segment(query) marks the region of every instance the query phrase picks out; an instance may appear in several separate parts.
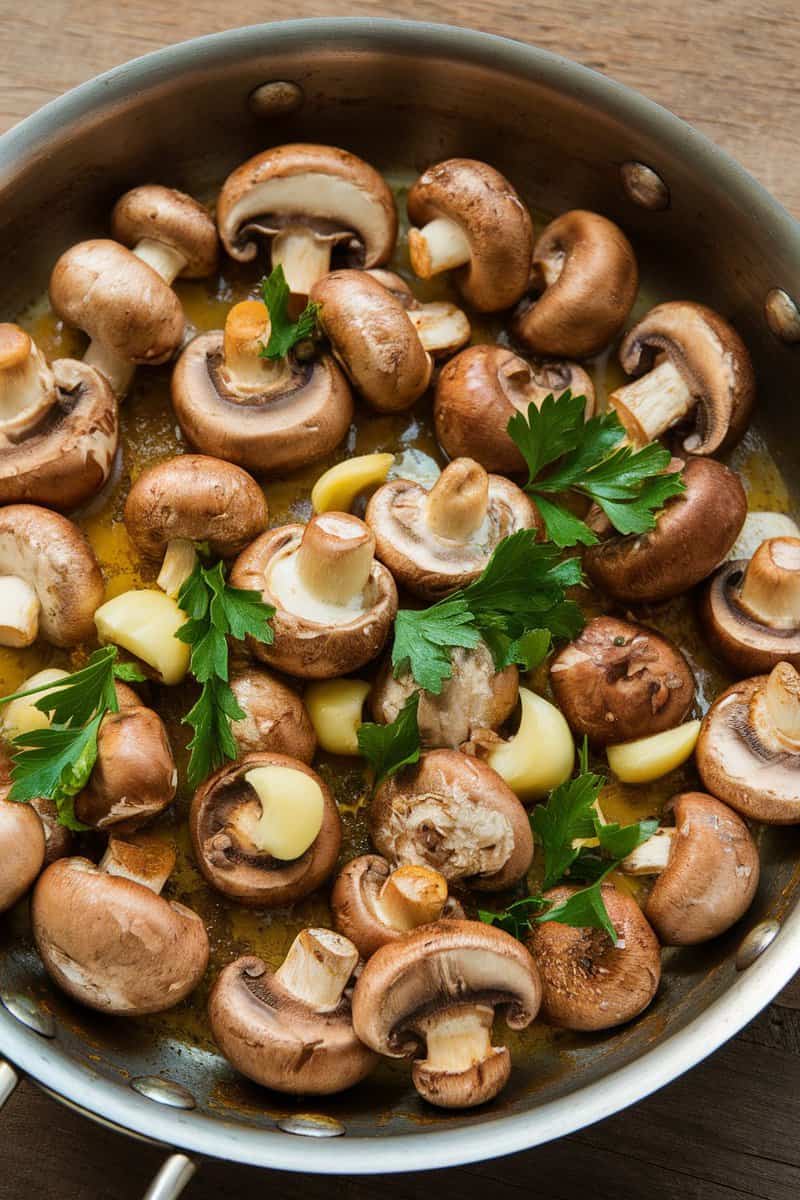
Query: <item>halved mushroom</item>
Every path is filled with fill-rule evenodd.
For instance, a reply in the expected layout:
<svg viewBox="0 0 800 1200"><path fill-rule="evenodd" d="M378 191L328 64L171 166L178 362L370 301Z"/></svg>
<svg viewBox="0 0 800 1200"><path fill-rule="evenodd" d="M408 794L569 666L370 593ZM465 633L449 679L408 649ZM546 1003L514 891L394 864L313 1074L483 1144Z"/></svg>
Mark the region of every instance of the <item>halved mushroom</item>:
<svg viewBox="0 0 800 1200"><path fill-rule="evenodd" d="M573 731L600 746L633 740L673 728L681 723L694 702L695 683L691 668L680 650L666 638L647 628L604 615L591 620L577 638L558 653L550 666L550 680L556 700Z"/></svg>
<svg viewBox="0 0 800 1200"><path fill-rule="evenodd" d="M300 696L287 685L266 670L256 667L238 668L231 675L230 686L238 705L246 714L244 718L231 722L231 730L240 756L266 751L288 756L307 764L311 764L316 748L316 736L309 714Z"/></svg>
<svg viewBox="0 0 800 1200"><path fill-rule="evenodd" d="M429 492L417 482L399 478L385 484L372 495L364 517L375 536L377 556L391 571L399 585L425 600L436 600L479 577L498 543L521 528L540 528L540 519L534 504L520 488L502 476L490 475L473 459L461 458L449 463Z"/></svg>
<svg viewBox="0 0 800 1200"><path fill-rule="evenodd" d="M376 1065L376 1056L359 1040L353 1029L350 1000L346 990L358 962L358 950L344 937L327 929L304 929L293 942L283 963L275 972L258 956L243 957L228 965L218 977L209 999L209 1017L213 1036L223 1054L237 1070L255 1082L284 1094L327 1095L343 1091L364 1079Z"/></svg>
<svg viewBox="0 0 800 1200"><path fill-rule="evenodd" d="M437 359L453 354L470 341L471 327L467 315L452 302L440 301L420 302L404 279L392 271L375 267L365 272L378 282L400 302L416 330L424 349Z"/></svg>
<svg viewBox="0 0 800 1200"><path fill-rule="evenodd" d="M408 865L393 870L385 859L377 855L367 854L354 859L347 863L336 879L331 896L331 908L336 929L352 941L363 959L367 959L381 946L399 939L418 927L445 918L464 918L464 912L458 901L448 896L448 883L440 873L426 866Z"/></svg>
<svg viewBox="0 0 800 1200"><path fill-rule="evenodd" d="M492 1046L491 1035L496 1008L500 1008L510 1029L523 1030L534 1020L539 1009L542 989L537 965L520 942L492 926L472 921L446 920L420 928L378 949L362 969L353 996L353 1024L359 1039L375 1051L393 1058L413 1058L412 1079L419 1094L430 1103L445 1108L470 1108L493 1099L507 1083L512 1066L508 1048Z"/></svg>
<svg viewBox="0 0 800 1200"><path fill-rule="evenodd" d="M662 824L656 832L623 861L622 870L628 875L655 876L655 881L643 911L664 945L692 945L719 936L733 925L750 906L758 885L760 868L758 850L746 825L734 811L711 796L700 792L689 792L673 797L666 811L675 824Z"/></svg>
<svg viewBox="0 0 800 1200"><path fill-rule="evenodd" d="M452 750L435 750L422 754L417 765L408 767L378 786L368 815L370 836L375 847L394 867L408 865L428 866L440 872L449 883L460 882L479 891L499 891L509 887L525 875L533 857L533 841L527 814L515 794L496 772L481 761Z"/></svg>
<svg viewBox="0 0 800 1200"><path fill-rule="evenodd" d="M586 420L594 414L595 392L591 377L580 365L566 361L526 361L505 347L497 345L475 345L464 350L444 366L437 380L434 411L437 440L451 458L465 456L476 459L487 470L507 474L519 474L526 469L523 457L507 432L508 422L518 411L526 415L531 402L539 408L548 394L558 396L567 390L586 397Z"/></svg>
<svg viewBox="0 0 800 1200"><path fill-rule="evenodd" d="M682 441L685 452L707 456L736 443L745 432L755 399L755 379L749 353L734 328L718 314L704 305L686 301L673 301L656 306L628 332L620 349L620 361L627 374L638 376L634 381L616 389L609 397L609 406L616 412L634 445L646 445L691 416L696 428Z"/></svg>
<svg viewBox="0 0 800 1200"><path fill-rule="evenodd" d="M528 285L533 241L533 229L529 212L508 180L488 164L471 159L453 158L439 163L427 169L410 189L407 200L408 214L412 225L408 237L412 268L419 277L427 279L445 271L456 270L455 281L466 300L478 311L491 312L509 308L519 300Z"/></svg>
<svg viewBox="0 0 800 1200"><path fill-rule="evenodd" d="M643 534L609 537L586 549L583 564L592 582L610 596L628 603L659 602L686 592L707 577L725 557L743 525L747 508L746 496L738 475L714 459L692 458L683 467L686 492L668 501L658 518L655 529Z"/></svg>
<svg viewBox="0 0 800 1200"><path fill-rule="evenodd" d="M273 908L293 903L317 889L334 871L341 842L341 827L337 807L324 781L304 763L279 753L249 753L238 762L221 768L196 791L191 807L190 828L195 858L205 878L214 888L246 905Z"/></svg>
<svg viewBox="0 0 800 1200"><path fill-rule="evenodd" d="M206 208L190 196L177 190L159 185L140 185L126 193L115 204L111 218L111 232L115 240L132 249L135 255L148 264L170 285L176 278L204 278L214 273L218 263L218 239L214 221Z"/></svg>
<svg viewBox="0 0 800 1200"><path fill-rule="evenodd" d="M612 1028L631 1020L649 1006L657 991L661 976L660 948L656 936L636 902L611 884L603 884L602 897L618 938L616 946L603 929L570 926L553 921L535 923L526 942L541 974L543 989L541 1015L552 1024L572 1030L591 1032ZM544 898L555 905L566 901L580 889L575 886L560 885L546 892Z"/></svg>
<svg viewBox="0 0 800 1200"><path fill-rule="evenodd" d="M514 333L525 346L537 354L554 357L585 358L603 350L623 328L635 300L638 287L638 267L632 246L620 228L602 215L584 210L572 210L559 216L548 225L539 237L533 251L533 275L536 298L523 300L516 311L513 323Z"/></svg>
<svg viewBox="0 0 800 1200"><path fill-rule="evenodd" d="M258 591L276 610L272 623L274 642L269 646L253 641L249 643L252 654L278 669L302 678L332 678L353 671L375 658L384 646L397 610L397 590L390 572L374 557L375 539L365 523L348 513L323 513L312 518L307 525L287 525L265 533L239 556L229 576L232 586Z"/></svg>
<svg viewBox="0 0 800 1200"><path fill-rule="evenodd" d="M223 185L217 203L217 223L226 252L241 263L255 259L260 239L268 243L272 268L280 264L293 294L307 296L316 281L329 272L333 255L344 260L342 266L375 267L389 260L397 236L397 216L391 190L377 171L361 159L338 147L298 143L269 148L236 168Z"/></svg>
<svg viewBox="0 0 800 1200"><path fill-rule="evenodd" d="M1 786L0 791L0 913L7 911L28 891L39 874L45 862L46 842L43 824L36 812L29 804L12 801L5 798L9 790L9 786Z"/></svg>
<svg viewBox="0 0 800 1200"><path fill-rule="evenodd" d="M47 509L32 505L19 504L0 507L0 646L27 647L39 637L55 646L68 647L90 639L93 632L93 615L103 599L104 585L100 569L91 547L78 527L65 517Z"/></svg>
<svg viewBox="0 0 800 1200"><path fill-rule="evenodd" d="M171 390L173 407L186 439L199 450L259 473L278 473L309 464L330 453L347 434L354 409L348 383L330 355L301 362L295 352L278 359L268 359L260 353L269 340L271 325L265 303L246 299L228 311L225 328L196 337L182 353L173 372Z"/></svg>
<svg viewBox="0 0 800 1200"><path fill-rule="evenodd" d="M704 718L696 751L697 767L706 790L749 819L772 824L791 824L800 822L800 675L792 665L781 661L768 674L744 680L731 686L716 699Z"/></svg>
<svg viewBox="0 0 800 1200"><path fill-rule="evenodd" d="M136 1016L164 1011L177 1005L197 986L207 967L209 948L204 922L193 910L159 895L175 864L175 852L165 844L151 840L122 841L113 837L99 866L82 857L62 859L48 867L35 886L32 903L32 924L37 947L48 974L71 998L106 1014Z"/></svg>
<svg viewBox="0 0 800 1200"><path fill-rule="evenodd" d="M256 481L239 467L218 458L189 454L166 460L145 469L132 486L125 503L124 520L131 539L145 557L161 563L158 584L169 595L175 596L197 563L196 543L205 542L214 558L232 558L267 528L269 507Z"/></svg>

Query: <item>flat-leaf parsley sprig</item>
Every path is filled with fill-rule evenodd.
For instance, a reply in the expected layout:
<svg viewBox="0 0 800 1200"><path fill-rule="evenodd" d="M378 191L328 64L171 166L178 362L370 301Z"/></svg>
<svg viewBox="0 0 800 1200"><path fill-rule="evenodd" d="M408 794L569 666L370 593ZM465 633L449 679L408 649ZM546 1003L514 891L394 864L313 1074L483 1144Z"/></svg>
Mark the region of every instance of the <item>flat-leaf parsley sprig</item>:
<svg viewBox="0 0 800 1200"><path fill-rule="evenodd" d="M261 357L271 359L284 358L296 344L314 335L317 327L317 315L321 305L314 303L308 303L296 322L291 322L288 311L290 290L284 274L282 265L278 264L262 282L262 296L270 317L270 333L266 346L262 347Z"/></svg>
<svg viewBox="0 0 800 1200"><path fill-rule="evenodd" d="M407 700L394 721L386 724L363 723L357 733L359 752L368 762L372 770L372 783L374 788L406 766L416 764L420 759L421 746L418 719L419 692L414 692Z"/></svg>

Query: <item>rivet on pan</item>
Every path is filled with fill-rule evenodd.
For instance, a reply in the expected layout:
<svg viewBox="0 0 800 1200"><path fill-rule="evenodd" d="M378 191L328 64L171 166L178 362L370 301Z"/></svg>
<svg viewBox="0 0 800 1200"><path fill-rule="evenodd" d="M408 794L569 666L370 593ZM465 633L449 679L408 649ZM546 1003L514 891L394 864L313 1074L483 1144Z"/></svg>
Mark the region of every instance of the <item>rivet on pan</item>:
<svg viewBox="0 0 800 1200"><path fill-rule="evenodd" d="M189 1110L196 1108L196 1101L192 1094L183 1086L171 1080L152 1075L133 1078L130 1082L130 1086L136 1091L147 1098L155 1102L172 1107Z"/></svg>
<svg viewBox="0 0 800 1200"><path fill-rule="evenodd" d="M297 110L304 103L304 94L302 88L294 82L288 81L273 81L258 86L249 94L248 103L251 111L256 117L269 118L285 116Z"/></svg>
<svg viewBox="0 0 800 1200"><path fill-rule="evenodd" d="M768 293L765 303L765 316L770 329L775 336L786 343L791 344L800 343L800 308L784 289L774 288Z"/></svg>
<svg viewBox="0 0 800 1200"><path fill-rule="evenodd" d="M653 211L662 211L670 207L670 192L667 185L657 172L645 164L634 161L626 161L620 168L621 179L626 193L631 201L641 207Z"/></svg>
<svg viewBox="0 0 800 1200"><path fill-rule="evenodd" d="M767 920L756 925L745 937L739 947L736 957L736 968L740 971L745 969L754 963L774 940L780 929L779 923L775 920Z"/></svg>
<svg viewBox="0 0 800 1200"><path fill-rule="evenodd" d="M292 1134L320 1138L338 1137L345 1134L345 1128L343 1124L334 1118L315 1114L298 1114L294 1116L285 1118L276 1123L280 1130Z"/></svg>
<svg viewBox="0 0 800 1200"><path fill-rule="evenodd" d="M31 998L22 994L12 993L3 993L0 997L5 1008L21 1023L33 1031L46 1038L54 1038L56 1034L55 1021L49 1012L43 1009Z"/></svg>

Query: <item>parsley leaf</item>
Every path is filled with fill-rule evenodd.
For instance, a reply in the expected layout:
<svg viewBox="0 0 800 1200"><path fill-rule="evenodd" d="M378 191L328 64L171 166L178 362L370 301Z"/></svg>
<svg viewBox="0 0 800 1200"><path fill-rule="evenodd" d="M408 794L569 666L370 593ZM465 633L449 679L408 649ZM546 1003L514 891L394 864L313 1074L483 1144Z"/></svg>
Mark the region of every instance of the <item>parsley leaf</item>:
<svg viewBox="0 0 800 1200"><path fill-rule="evenodd" d="M533 918L547 906L547 902L540 897L528 897L512 904L500 913L484 910L478 910L478 917L481 922L495 926L521 940L530 929Z"/></svg>
<svg viewBox="0 0 800 1200"><path fill-rule="evenodd" d="M544 852L545 866L543 889L549 889L565 876L579 855L580 847L574 844L576 840L596 836L595 827L596 812L594 806L605 783L605 778L583 770L577 777L561 785L551 793L547 803L536 806L530 818L534 833Z"/></svg>
<svg viewBox="0 0 800 1200"><path fill-rule="evenodd" d="M47 683L0 698L0 705L5 705L13 700L46 692L34 705L39 711L52 715L53 724L82 725L89 721L100 707L113 712L119 711L114 686L116 647L110 646L93 652L85 667L55 682Z"/></svg>
<svg viewBox="0 0 800 1200"><path fill-rule="evenodd" d="M127 662L123 663L115 663L113 668L114 674L114 678L127 683L145 682L147 678L146 674L133 662Z"/></svg>
<svg viewBox="0 0 800 1200"><path fill-rule="evenodd" d="M106 710L101 710L87 725L74 727L53 726L19 735L11 741L14 748L12 772L13 785L8 797L13 801L26 802L38 798L49 798L56 803L59 823L74 831L88 828L77 820L74 809L74 798L86 785L97 758L97 735Z"/></svg>
<svg viewBox="0 0 800 1200"><path fill-rule="evenodd" d="M553 921L578 928L596 928L603 929L611 939L615 946L619 940L602 896L602 884L608 874L617 866L613 862L591 885L578 891L560 903L551 907L544 913L532 919L537 924Z"/></svg>
<svg viewBox="0 0 800 1200"><path fill-rule="evenodd" d="M316 329L317 317L320 305L315 303L309 303L300 315L296 323L291 321L288 314L290 290L286 281L282 265L278 264L262 283L262 296L270 316L270 335L266 346L261 349L261 358L276 359L285 357L295 344L313 335Z"/></svg>
<svg viewBox="0 0 800 1200"><path fill-rule="evenodd" d="M410 696L394 721L386 725L370 723L362 724L357 733L359 752L369 763L374 773L374 788L405 766L416 763L420 756L420 739L417 716L419 701L419 691Z"/></svg>
<svg viewBox="0 0 800 1200"><path fill-rule="evenodd" d="M474 618L463 598L457 595L423 610L400 610L396 616L392 660L396 677L408 670L419 685L430 693L439 694L444 681L452 675L450 650L457 646L472 650L480 643L480 635L474 624Z"/></svg>

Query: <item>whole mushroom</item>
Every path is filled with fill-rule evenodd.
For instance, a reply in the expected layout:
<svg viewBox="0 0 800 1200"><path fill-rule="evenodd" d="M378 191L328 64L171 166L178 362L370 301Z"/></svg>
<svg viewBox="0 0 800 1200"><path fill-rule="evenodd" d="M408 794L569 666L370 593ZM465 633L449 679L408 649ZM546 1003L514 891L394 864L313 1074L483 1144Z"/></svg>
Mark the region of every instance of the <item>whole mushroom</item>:
<svg viewBox="0 0 800 1200"><path fill-rule="evenodd" d="M124 194L115 204L111 217L111 231L114 239L132 250L135 256L148 264L170 285L177 277L189 279L206 278L217 270L219 249L216 227L208 210L189 195L161 185L148 184L138 186Z"/></svg>
<svg viewBox="0 0 800 1200"><path fill-rule="evenodd" d="M44 827L35 810L27 804L6 799L10 786L0 784L0 913L7 911L28 891L39 874L45 862L46 846Z"/></svg>
<svg viewBox="0 0 800 1200"><path fill-rule="evenodd" d="M311 764L316 748L316 736L308 713L301 697L286 684L264 669L254 666L237 668L231 673L230 686L237 703L245 714L243 718L231 722L231 730L240 756L266 751L288 756L307 764Z"/></svg>

